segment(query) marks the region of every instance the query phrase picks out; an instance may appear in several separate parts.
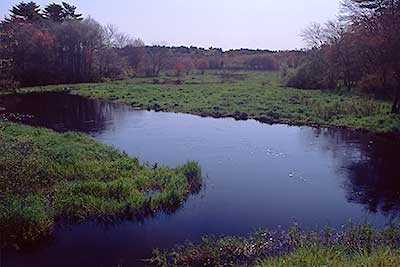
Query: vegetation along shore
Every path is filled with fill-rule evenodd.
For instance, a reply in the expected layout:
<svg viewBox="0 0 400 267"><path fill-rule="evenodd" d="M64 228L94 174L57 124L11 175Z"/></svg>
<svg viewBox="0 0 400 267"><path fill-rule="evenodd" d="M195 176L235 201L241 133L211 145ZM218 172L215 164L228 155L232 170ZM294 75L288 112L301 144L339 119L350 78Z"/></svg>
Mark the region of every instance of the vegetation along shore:
<svg viewBox="0 0 400 267"><path fill-rule="evenodd" d="M150 265L157 266L242 266L275 267L325 266L330 267L397 267L400 263L400 253L398 249L400 242L400 226L393 222L381 230L373 229L369 224L348 224L337 230L328 226L324 230L310 231L303 230L299 225L294 225L288 229L278 229L274 231L260 230L247 237L234 237L230 236L218 238L212 237L203 237L202 241L196 244L188 241L169 250L154 250L152 258L147 261Z"/></svg>

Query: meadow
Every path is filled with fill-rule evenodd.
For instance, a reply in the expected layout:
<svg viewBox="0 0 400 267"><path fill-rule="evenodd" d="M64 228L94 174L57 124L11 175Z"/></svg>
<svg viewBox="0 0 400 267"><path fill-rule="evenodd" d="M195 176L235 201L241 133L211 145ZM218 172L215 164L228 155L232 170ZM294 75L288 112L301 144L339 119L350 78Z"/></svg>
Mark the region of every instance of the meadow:
<svg viewBox="0 0 400 267"><path fill-rule="evenodd" d="M323 90L309 90L289 88L281 86L278 72L216 71L208 71L206 72L194 72L178 77L172 75L164 74L156 78L134 78L127 80L67 85L54 85L19 89L18 92L69 90L73 93L84 96L105 99L130 105L139 109L149 109L157 111L184 112L202 116L221 117L231 117L242 120L253 119L269 123L282 123L299 125L330 126L345 127L383 133L398 133L400 129L400 115L390 114L391 105L390 101L375 98L371 95L355 92Z"/></svg>
<svg viewBox="0 0 400 267"><path fill-rule="evenodd" d="M30 127L7 122L0 122L0 189L2 193L0 197L0 229L3 246L16 246L33 242L51 235L55 225L59 222L79 222L92 219L104 221L113 221L119 218L132 218L146 216L161 210L169 212L178 208L190 194L198 192L202 181L200 167L197 162L189 162L174 169L165 167L142 165L138 160L116 149L99 143L93 139L82 134L70 132L64 133L57 133L47 129Z"/></svg>

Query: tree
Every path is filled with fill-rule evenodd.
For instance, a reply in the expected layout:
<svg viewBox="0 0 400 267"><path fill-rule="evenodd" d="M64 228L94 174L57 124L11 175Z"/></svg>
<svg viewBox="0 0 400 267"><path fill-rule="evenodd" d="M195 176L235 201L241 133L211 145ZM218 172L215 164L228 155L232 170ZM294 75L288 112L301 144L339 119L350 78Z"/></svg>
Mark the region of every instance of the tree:
<svg viewBox="0 0 400 267"><path fill-rule="evenodd" d="M322 48L329 65L331 75L337 80L342 80L348 91L351 91L362 78L363 61L361 55L360 46L357 41L357 36L347 28L347 26L339 21L329 21L324 28L326 43Z"/></svg>
<svg viewBox="0 0 400 267"><path fill-rule="evenodd" d="M352 30L357 33L359 45L364 47L364 55L368 58L369 72L375 72L380 66L384 66L386 69L383 73L388 77L396 81L396 85L392 88L391 93L393 99L391 113L399 113L400 109L400 0L349 0L344 3L344 19L349 23Z"/></svg>
<svg viewBox="0 0 400 267"><path fill-rule="evenodd" d="M68 3L63 2L62 4L58 4L54 3L48 5L44 10L44 15L43 13L44 18L45 18L53 22L60 23L65 21L74 20L82 20L81 15L76 13L76 7L68 4Z"/></svg>
<svg viewBox="0 0 400 267"><path fill-rule="evenodd" d="M13 74L17 80L21 82L22 85L27 86L41 84L51 83L51 80L54 69L52 67L55 45L55 38L52 33L34 24L24 23L13 23L8 25L12 27L14 43L11 56L13 61Z"/></svg>
<svg viewBox="0 0 400 267"><path fill-rule="evenodd" d="M247 67L252 70L263 70L270 71L275 70L278 68L275 62L268 56L252 56L246 63Z"/></svg>
<svg viewBox="0 0 400 267"><path fill-rule="evenodd" d="M97 61L99 73L99 78L105 78L114 80L124 78L125 74L128 67L127 65L126 58L120 55L121 51L119 49L115 48L103 47L97 51Z"/></svg>
<svg viewBox="0 0 400 267"><path fill-rule="evenodd" d="M36 22L42 19L43 17L40 10L40 6L35 3L31 1L32 2L24 3L26 2L21 2L18 4L12 7L10 11L11 15L11 20L22 20L28 22Z"/></svg>
<svg viewBox="0 0 400 267"><path fill-rule="evenodd" d="M185 70L185 65L183 63L177 62L175 66L176 76L179 77L180 77L182 72Z"/></svg>
<svg viewBox="0 0 400 267"><path fill-rule="evenodd" d="M145 46L144 42L140 39L135 39L133 42L122 49L123 54L126 58L128 65L137 73L139 69L139 64L143 61L145 54Z"/></svg>
<svg viewBox="0 0 400 267"><path fill-rule="evenodd" d="M42 15L38 5L33 2L26 3L22 2L10 10L10 18L0 22L0 77L1 81L6 72L7 78L16 79L24 86L57 83L70 83L96 81L106 78L115 79L124 78L130 67L136 70L144 55L144 43L139 39L134 39L128 35L116 31L108 35L106 29L91 18L82 19L82 15L76 12L76 7L64 2L62 4L52 3L46 6Z"/></svg>
<svg viewBox="0 0 400 267"><path fill-rule="evenodd" d="M72 83L77 82L91 81L95 75L94 70L94 58L97 53L104 45L102 26L94 20L89 18L81 21L66 21L65 23L53 25L52 31L55 33L57 40L57 66L59 73L63 76L64 82Z"/></svg>
<svg viewBox="0 0 400 267"><path fill-rule="evenodd" d="M76 7L65 2L62 2L63 10L64 20L79 20L77 21L83 20L82 15L83 14L80 14L76 13Z"/></svg>
<svg viewBox="0 0 400 267"><path fill-rule="evenodd" d="M128 46L136 47L145 45L142 43L144 42L139 39L135 39L129 35L124 33L120 32L117 26L112 24L107 24L107 25L103 27L105 42L107 47L112 47L121 49Z"/></svg>
<svg viewBox="0 0 400 267"><path fill-rule="evenodd" d="M319 49L320 48L327 43L327 39L325 34L325 30L323 25L318 23L312 23L305 29L304 29L300 35L301 36L303 40L309 48L315 48Z"/></svg>
<svg viewBox="0 0 400 267"><path fill-rule="evenodd" d="M62 23L65 17L63 6L62 6L58 4L52 3L53 4L49 4L44 10L44 15L43 13L44 18L45 18L53 22Z"/></svg>
<svg viewBox="0 0 400 267"><path fill-rule="evenodd" d="M151 72L146 74L148 75L155 76L159 76L160 71L163 69L167 60L168 54L168 49L164 46L155 45L155 46L150 47L146 47L147 57L148 62L150 69L147 71Z"/></svg>
<svg viewBox="0 0 400 267"><path fill-rule="evenodd" d="M12 29L8 25L4 23L0 23L0 90L5 90L14 89L19 86L14 80L12 73L13 66L13 62L12 57L15 43L13 39L13 33Z"/></svg>

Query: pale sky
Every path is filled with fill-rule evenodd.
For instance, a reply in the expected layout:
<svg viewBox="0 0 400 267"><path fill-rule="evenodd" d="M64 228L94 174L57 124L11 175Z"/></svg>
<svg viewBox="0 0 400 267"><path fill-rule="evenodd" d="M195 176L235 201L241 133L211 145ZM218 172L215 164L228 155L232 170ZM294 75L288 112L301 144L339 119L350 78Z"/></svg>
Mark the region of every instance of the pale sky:
<svg viewBox="0 0 400 267"><path fill-rule="evenodd" d="M84 0L65 1L78 7L78 11L86 16L90 16L103 24L111 23L117 25L121 31L128 33L145 41L146 44L160 43L168 45L183 45L188 46L193 45L207 48L211 46L225 49L248 48L254 48L280 50L302 48L304 44L299 36L300 32L312 22L324 22L330 19L335 19L340 7L340 0L188 0L98 0L94 1ZM0 0L0 17L8 16L8 10L20 1L6 0ZM54 1L38 0L34 1L42 6Z"/></svg>

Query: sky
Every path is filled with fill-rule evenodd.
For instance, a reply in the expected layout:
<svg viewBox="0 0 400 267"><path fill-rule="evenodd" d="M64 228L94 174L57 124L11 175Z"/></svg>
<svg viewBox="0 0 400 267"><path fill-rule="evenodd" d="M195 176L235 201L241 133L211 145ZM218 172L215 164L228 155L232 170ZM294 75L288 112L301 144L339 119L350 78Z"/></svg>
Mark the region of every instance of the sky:
<svg viewBox="0 0 400 267"><path fill-rule="evenodd" d="M188 0L72 0L67 2L77 6L79 12L91 17L103 24L115 24L122 31L142 40L147 44L161 44L173 46L183 45L188 46L192 45L206 48L211 47L223 48L224 50L241 48L282 50L302 48L305 46L299 35L303 29L313 22L323 22L335 18L340 8L340 0ZM0 0L0 18L9 14L8 10L20 1L6 0ZM48 4L50 0L36 0L35 2L43 6Z"/></svg>

